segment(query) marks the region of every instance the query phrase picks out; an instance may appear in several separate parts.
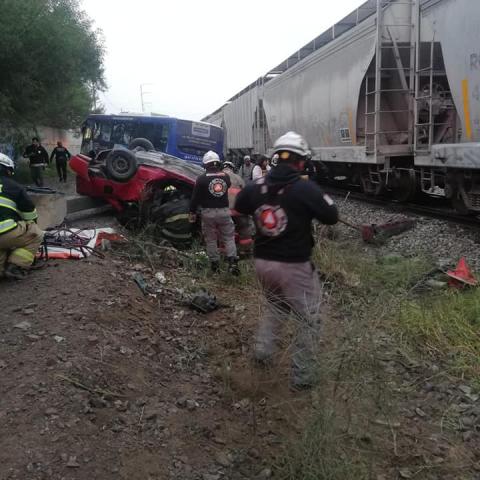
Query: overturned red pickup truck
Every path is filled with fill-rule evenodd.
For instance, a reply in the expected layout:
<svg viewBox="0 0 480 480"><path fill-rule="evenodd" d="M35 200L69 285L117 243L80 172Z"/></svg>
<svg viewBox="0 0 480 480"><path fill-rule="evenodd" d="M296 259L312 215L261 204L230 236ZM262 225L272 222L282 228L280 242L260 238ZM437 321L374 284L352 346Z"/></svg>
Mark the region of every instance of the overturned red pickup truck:
<svg viewBox="0 0 480 480"><path fill-rule="evenodd" d="M95 155L88 156L83 154L75 155L70 161L70 166L77 176L77 192L82 195L103 199L112 205L122 223L134 226L142 226L148 223L155 224L157 232L176 246L188 246L197 228L187 223L191 196L196 179L204 170L199 166L164 153L155 151L149 140L137 139L130 144L129 149L122 148L102 151ZM242 239L241 245L243 250L248 250L253 242L249 239ZM232 216L238 215L233 210Z"/></svg>

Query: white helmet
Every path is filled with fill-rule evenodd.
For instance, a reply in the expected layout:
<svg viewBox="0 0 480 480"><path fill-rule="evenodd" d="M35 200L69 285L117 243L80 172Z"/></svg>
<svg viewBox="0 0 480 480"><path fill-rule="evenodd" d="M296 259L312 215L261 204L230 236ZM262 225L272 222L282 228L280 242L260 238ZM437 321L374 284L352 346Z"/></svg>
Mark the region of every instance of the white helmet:
<svg viewBox="0 0 480 480"><path fill-rule="evenodd" d="M204 154L202 162L204 166L215 162L220 162L220 158L218 154L215 152L211 150Z"/></svg>
<svg viewBox="0 0 480 480"><path fill-rule="evenodd" d="M251 159L252 158L248 155L245 155L243 159L244 161L248 161L246 160L250 161Z"/></svg>
<svg viewBox="0 0 480 480"><path fill-rule="evenodd" d="M15 169L15 165L12 159L6 155L2 153L0 153L0 165L13 170Z"/></svg>
<svg viewBox="0 0 480 480"><path fill-rule="evenodd" d="M297 154L301 156L307 156L309 152L309 148L307 142L302 136L295 132L290 131L278 138L274 144L274 153L277 153L281 151L288 151Z"/></svg>
<svg viewBox="0 0 480 480"><path fill-rule="evenodd" d="M225 161L223 164L223 168L229 168L233 170L235 169L235 168L234 164L230 161Z"/></svg>

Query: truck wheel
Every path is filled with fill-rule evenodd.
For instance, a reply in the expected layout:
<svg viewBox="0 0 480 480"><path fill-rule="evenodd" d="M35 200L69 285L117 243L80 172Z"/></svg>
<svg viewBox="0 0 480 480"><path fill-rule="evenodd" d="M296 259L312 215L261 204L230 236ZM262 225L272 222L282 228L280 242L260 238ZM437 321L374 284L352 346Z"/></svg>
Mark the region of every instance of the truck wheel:
<svg viewBox="0 0 480 480"><path fill-rule="evenodd" d="M151 141L145 138L137 138L133 140L132 140L129 145L129 150L134 150L155 151L155 148Z"/></svg>
<svg viewBox="0 0 480 480"><path fill-rule="evenodd" d="M122 149L112 150L106 158L105 170L109 178L119 182L125 182L131 179L135 174L138 168L135 154L130 151Z"/></svg>

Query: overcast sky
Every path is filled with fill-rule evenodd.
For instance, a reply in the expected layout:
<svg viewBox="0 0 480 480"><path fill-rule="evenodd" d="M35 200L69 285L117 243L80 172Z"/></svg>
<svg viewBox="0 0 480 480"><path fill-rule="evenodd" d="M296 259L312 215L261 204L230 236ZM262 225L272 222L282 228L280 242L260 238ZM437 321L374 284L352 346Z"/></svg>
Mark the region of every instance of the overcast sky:
<svg viewBox="0 0 480 480"><path fill-rule="evenodd" d="M101 98L109 114L122 111L141 112L140 85L144 85L146 110L196 120L215 110L232 96L282 61L361 4L362 0L148 0L83 0L83 6L98 28L103 30L106 43L106 76L109 89Z"/></svg>

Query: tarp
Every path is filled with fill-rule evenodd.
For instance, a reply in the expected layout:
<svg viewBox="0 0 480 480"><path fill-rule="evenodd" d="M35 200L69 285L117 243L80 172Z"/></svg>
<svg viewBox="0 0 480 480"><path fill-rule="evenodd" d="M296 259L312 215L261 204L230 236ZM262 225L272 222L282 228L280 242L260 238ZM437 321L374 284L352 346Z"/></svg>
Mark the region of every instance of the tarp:
<svg viewBox="0 0 480 480"><path fill-rule="evenodd" d="M67 229L50 230L45 233L45 240L37 256L41 258L68 259L80 259L85 258L93 254L95 248L99 247L104 239L111 241L125 241L125 238L119 234L112 228L104 228L88 229L84 230L75 228Z"/></svg>

